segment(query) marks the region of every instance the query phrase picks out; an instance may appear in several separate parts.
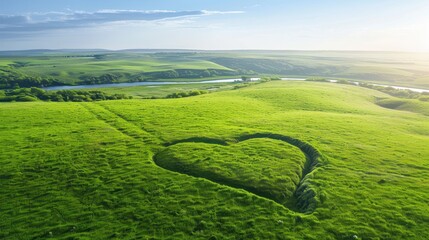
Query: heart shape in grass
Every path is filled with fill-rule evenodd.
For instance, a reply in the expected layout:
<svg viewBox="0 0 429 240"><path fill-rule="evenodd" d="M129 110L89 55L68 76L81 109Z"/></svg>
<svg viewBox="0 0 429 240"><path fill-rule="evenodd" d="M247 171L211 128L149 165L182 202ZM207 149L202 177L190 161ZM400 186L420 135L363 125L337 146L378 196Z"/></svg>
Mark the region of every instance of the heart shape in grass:
<svg viewBox="0 0 429 240"><path fill-rule="evenodd" d="M155 163L162 168L196 177L204 178L217 183L246 190L260 196L271 199L292 209L301 208L308 208L309 199L305 199L305 203L298 206L297 200L300 201L297 191L305 194L306 198L313 198L315 194L304 189L299 190L305 176L316 166L319 155L317 151L308 144L286 136L270 134L255 134L241 137L234 143L229 143L216 139L192 138L174 142L161 152L154 156Z"/></svg>

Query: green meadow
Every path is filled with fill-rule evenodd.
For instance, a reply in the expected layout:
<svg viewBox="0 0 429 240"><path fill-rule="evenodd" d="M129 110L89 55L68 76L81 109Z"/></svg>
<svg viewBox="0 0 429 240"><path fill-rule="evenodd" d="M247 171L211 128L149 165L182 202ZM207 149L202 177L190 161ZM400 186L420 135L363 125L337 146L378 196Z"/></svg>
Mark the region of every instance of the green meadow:
<svg viewBox="0 0 429 240"><path fill-rule="evenodd" d="M226 84L200 86L199 89L221 88L221 90L193 97L166 99L137 99L91 102L22 102L0 103L0 239L288 239L428 239L429 226L429 102L397 98L375 90L349 85L301 81L271 81L237 89ZM105 90L111 93L126 93L143 98L164 96L175 91L189 91L189 86L163 86ZM200 62L202 68L234 68L213 58L214 63ZM100 65L88 63L84 68L104 69ZM24 66L23 70L45 72L36 67ZM204 53L191 59L210 57L214 53ZM412 86L427 86L423 81L415 81ZM241 53L231 52L228 56L232 58ZM63 76L72 76L67 69Z"/></svg>
<svg viewBox="0 0 429 240"><path fill-rule="evenodd" d="M115 53L97 53L85 52L83 53L67 53L48 55L26 56L12 56L0 57L0 70L6 71L10 71L31 76L38 76L44 78L52 78L66 84L91 83L91 78L103 78L96 83L118 82L141 81L147 78L153 78L149 73L157 73L156 78L180 78L179 74L170 76L171 71L189 71L198 74L203 74L195 76L191 74L185 73L186 77L206 79L210 78L210 74L204 75L201 71L211 69L209 70L226 71L219 75L232 75L233 71L225 67L209 61L192 59L184 57L180 54L172 56L167 56L155 54ZM104 78L108 74L113 77ZM148 73L150 76L143 76Z"/></svg>
<svg viewBox="0 0 429 240"><path fill-rule="evenodd" d="M111 51L105 50L93 51L51 50L34 50L32 51L0 52L0 88L29 87L39 87L57 85L70 85L150 81L199 81L203 80L247 76L320 77L364 81L368 82L413 87L429 88L429 55L425 53L379 52L315 51L175 51L161 51L157 52L141 50L133 50Z"/></svg>
<svg viewBox="0 0 429 240"><path fill-rule="evenodd" d="M238 84L225 83L200 83L198 84L177 84L165 85L143 86L121 87L93 88L96 90L104 92L110 94L123 94L137 98L164 98L170 94L177 92L185 92L195 90L201 90L211 92L228 90L232 90L236 86L240 86L239 82ZM88 90L93 90L92 88Z"/></svg>

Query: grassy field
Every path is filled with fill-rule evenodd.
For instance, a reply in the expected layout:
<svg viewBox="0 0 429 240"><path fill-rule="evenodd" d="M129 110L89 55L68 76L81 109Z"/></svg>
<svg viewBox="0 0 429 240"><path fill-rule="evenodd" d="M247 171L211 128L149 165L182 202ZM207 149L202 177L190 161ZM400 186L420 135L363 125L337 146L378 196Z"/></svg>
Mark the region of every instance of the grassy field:
<svg viewBox="0 0 429 240"><path fill-rule="evenodd" d="M337 79L345 79L383 83L393 85L413 86L429 88L428 80L429 74L429 54L420 53L380 52L346 52L324 51L233 51L229 53L205 55L212 61L216 63L232 69L237 69L262 74L274 74L284 76L307 77L311 76L330 77Z"/></svg>
<svg viewBox="0 0 429 240"><path fill-rule="evenodd" d="M428 105L423 102L395 98L377 91L348 85L308 82L273 81L235 90L219 92L181 99L129 100L106 101L89 103L57 103L41 102L0 104L0 186L0 238L5 239L251 239L356 239L427 239L429 215L429 136ZM394 101L407 101L406 105ZM411 103L419 103L418 109Z"/></svg>
<svg viewBox="0 0 429 240"><path fill-rule="evenodd" d="M23 56L15 57L0 57L0 67L6 68L11 67L15 71L28 75L33 76L52 77L68 84L75 84L81 82L86 77L98 77L107 74L117 75L119 79L115 79L116 82L129 82L143 73L154 72L162 72L185 69L190 70L205 70L209 69L224 70L231 70L212 62L203 60L196 60L184 57L180 55L170 56L151 54L113 53L96 54L90 52L77 54L64 53L60 55L40 56L35 56L27 57Z"/></svg>
<svg viewBox="0 0 429 240"><path fill-rule="evenodd" d="M178 84L168 85L146 86L125 87L103 88L94 88L94 90L99 90L111 94L125 94L131 96L135 98L164 98L168 95L175 92L184 92L194 90L205 90L211 92L227 90L231 90L238 84L230 83L210 83L206 84Z"/></svg>
<svg viewBox="0 0 429 240"><path fill-rule="evenodd" d="M142 51L138 50L118 51L46 51L0 52L0 81L3 74L9 74L30 76L36 76L44 79L49 78L55 80L55 86L59 83L72 84L89 84L119 82L148 81L199 81L207 79L234 77L243 75L254 76L258 75L300 77L322 77L355 80L403 86L429 88L429 55L421 53L379 52L345 52L323 51L181 51Z"/></svg>

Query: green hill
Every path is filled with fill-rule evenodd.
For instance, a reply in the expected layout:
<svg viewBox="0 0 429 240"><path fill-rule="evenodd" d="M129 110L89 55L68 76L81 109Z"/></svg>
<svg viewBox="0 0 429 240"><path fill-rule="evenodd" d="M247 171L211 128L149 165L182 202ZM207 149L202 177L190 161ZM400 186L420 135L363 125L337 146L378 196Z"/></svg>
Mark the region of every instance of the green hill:
<svg viewBox="0 0 429 240"><path fill-rule="evenodd" d="M91 84L146 81L198 81L215 78L238 77L242 75L255 76L267 75L272 76L319 77L365 81L399 86L429 88L428 82L429 76L429 54L420 53L382 52L293 51L196 51L174 50L129 50L119 51L97 50L64 50L60 51L48 50L36 50L32 51L0 52L0 88L14 88L17 84L21 87L61 85Z"/></svg>
<svg viewBox="0 0 429 240"><path fill-rule="evenodd" d="M179 99L125 100L79 103L60 103L38 102L0 104L0 184L0 239L42 239L46 238L67 239L355 239L427 239L429 217L429 120L421 111L401 111L380 106L376 99L394 99L378 91L347 85L307 82L273 81L244 88Z"/></svg>

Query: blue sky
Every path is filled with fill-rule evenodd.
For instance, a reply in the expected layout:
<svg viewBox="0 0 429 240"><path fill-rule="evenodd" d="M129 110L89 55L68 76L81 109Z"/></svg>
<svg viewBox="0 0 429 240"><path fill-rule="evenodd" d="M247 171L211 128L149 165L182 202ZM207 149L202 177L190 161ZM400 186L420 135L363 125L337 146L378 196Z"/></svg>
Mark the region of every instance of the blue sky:
<svg viewBox="0 0 429 240"><path fill-rule="evenodd" d="M114 0L0 0L0 50L30 49L41 48L53 49L66 48L80 48L128 49L139 48L202 49L273 49L296 50L364 50L387 51L429 51L429 1L425 0L318 0L266 0L262 1L250 0L246 1L238 0L160 0L156 1Z"/></svg>

